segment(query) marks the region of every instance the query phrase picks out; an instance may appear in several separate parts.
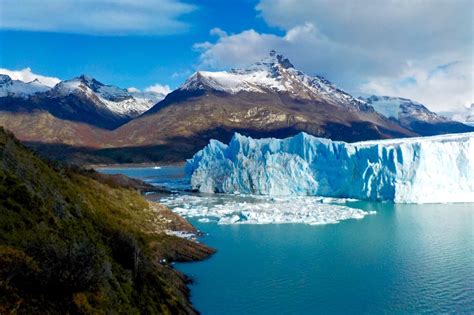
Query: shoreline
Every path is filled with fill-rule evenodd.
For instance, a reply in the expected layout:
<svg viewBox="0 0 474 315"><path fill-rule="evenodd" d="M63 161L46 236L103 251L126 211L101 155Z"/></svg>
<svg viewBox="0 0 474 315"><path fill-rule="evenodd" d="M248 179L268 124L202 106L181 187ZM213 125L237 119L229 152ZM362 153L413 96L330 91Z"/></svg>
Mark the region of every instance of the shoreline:
<svg viewBox="0 0 474 315"><path fill-rule="evenodd" d="M186 162L187 161L182 161L180 162L158 162L154 163L150 162L138 163L125 163L103 164L87 164L83 166L84 168L89 169L102 169L119 168L117 169L126 168L148 168L157 166L159 167L184 166Z"/></svg>

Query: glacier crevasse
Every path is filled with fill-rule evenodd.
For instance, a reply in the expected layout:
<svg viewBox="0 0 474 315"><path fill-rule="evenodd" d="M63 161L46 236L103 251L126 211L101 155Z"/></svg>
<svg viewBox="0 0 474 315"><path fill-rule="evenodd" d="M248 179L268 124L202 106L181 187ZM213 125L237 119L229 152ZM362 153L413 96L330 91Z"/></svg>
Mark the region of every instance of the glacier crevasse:
<svg viewBox="0 0 474 315"><path fill-rule="evenodd" d="M474 202L474 133L469 133L416 138L381 140L348 143L319 138L303 133L284 139L253 139L236 133L228 145L212 139L209 144L187 161L186 171L191 181L192 188L207 193L217 192L282 196L287 195L311 195L409 203Z"/></svg>

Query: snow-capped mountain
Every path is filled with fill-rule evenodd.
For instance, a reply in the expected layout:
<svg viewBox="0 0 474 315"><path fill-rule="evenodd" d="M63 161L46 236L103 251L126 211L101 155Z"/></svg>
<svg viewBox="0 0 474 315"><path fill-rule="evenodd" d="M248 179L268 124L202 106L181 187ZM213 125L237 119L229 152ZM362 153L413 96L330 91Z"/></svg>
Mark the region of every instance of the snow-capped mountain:
<svg viewBox="0 0 474 315"><path fill-rule="evenodd" d="M104 106L117 115L128 117L135 117L143 113L167 96L159 93L151 92L142 93L140 92L130 92L125 89L110 85L106 85L88 76L82 75L78 77L58 83L52 90L52 95L68 95L72 94L85 96L89 98L98 105Z"/></svg>
<svg viewBox="0 0 474 315"><path fill-rule="evenodd" d="M459 110L455 111L450 111L442 112L442 114L456 121L458 121L471 126L474 126L474 103Z"/></svg>
<svg viewBox="0 0 474 315"><path fill-rule="evenodd" d="M244 69L233 69L229 71L212 72L206 71L200 71L193 74L179 89L184 91L188 90L202 90L209 89L226 92L232 94L243 92L266 93L271 92L286 93L292 97L304 100L326 102L338 106L344 106L349 109L364 107L364 102L354 97L337 87L326 79L320 76L310 76L294 68L293 64L286 58L272 50L267 58L255 63Z"/></svg>
<svg viewBox="0 0 474 315"><path fill-rule="evenodd" d="M471 127L467 126L431 111L422 104L409 99L400 97L380 96L373 95L363 99L369 105L373 107L375 111L389 119L396 121L402 126L415 132L421 135L432 135L445 133L474 131Z"/></svg>
<svg viewBox="0 0 474 315"><path fill-rule="evenodd" d="M400 97L380 96L372 95L364 100L375 109L379 113L388 118L392 118L397 120L408 119L415 119L423 121L437 122L442 121L449 121L446 117L441 116L429 110L422 104L409 99Z"/></svg>
<svg viewBox="0 0 474 315"><path fill-rule="evenodd" d="M165 97L164 94L153 92L140 92L135 90L131 92L125 89L110 85L106 85L93 78L84 75L68 80L61 81L51 88L42 84L37 80L27 83L12 79L3 74L0 78L0 111L13 112L24 112L45 111L60 119L85 123L101 128L114 129L136 117L142 114Z"/></svg>
<svg viewBox="0 0 474 315"><path fill-rule="evenodd" d="M18 80L12 80L8 75L0 74L0 97L17 97L26 98L33 94L45 92L49 90L50 88L39 81L35 80L30 82L25 82Z"/></svg>
<svg viewBox="0 0 474 315"><path fill-rule="evenodd" d="M190 154L208 143L209 139L214 138L227 142L237 132L255 137L285 137L294 135L302 131L319 136L348 141L400 137L415 136L415 133L376 113L371 106L343 91L327 80L319 76L313 77L296 69L288 59L272 51L269 56L245 68L219 72L199 71L190 76L181 86L144 114L115 130L117 139L127 139L129 143L150 148L157 145L165 152L173 152L171 159L177 157L188 158Z"/></svg>
<svg viewBox="0 0 474 315"><path fill-rule="evenodd" d="M23 93L21 97L10 93L8 98L0 96L0 123L28 141L36 143L56 143L80 147L65 153L61 146L55 148L61 156L77 153L81 161L90 154L89 162L96 162L107 154L115 162L182 161L206 145L213 138L227 143L235 132L256 138L269 137L284 138L303 132L316 136L349 142L376 139L409 137L454 132L466 132L469 127L440 117L418 104L406 100L398 99L391 113L387 113L387 106L380 106L381 100L363 100L353 97L322 77L308 75L296 69L288 59L272 51L269 56L245 68L219 72L201 71L194 73L177 89L166 95L152 92L141 92L133 88L127 90L104 84L91 77L83 76L60 82L52 88L33 93ZM107 149L96 153L83 148ZM52 147L45 147L47 154L54 155Z"/></svg>

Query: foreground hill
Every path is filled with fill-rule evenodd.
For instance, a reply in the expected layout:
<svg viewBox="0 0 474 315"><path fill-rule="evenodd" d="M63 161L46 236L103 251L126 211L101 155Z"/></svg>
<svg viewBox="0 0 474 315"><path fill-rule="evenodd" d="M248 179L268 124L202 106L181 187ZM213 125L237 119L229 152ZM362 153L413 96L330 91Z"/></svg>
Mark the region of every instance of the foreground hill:
<svg viewBox="0 0 474 315"><path fill-rule="evenodd" d="M127 183L91 173L50 166L33 154L4 130L0 130L0 313L23 313L28 314L51 313L124 313L128 314L149 313L187 314L194 312L187 298L188 293L183 276L169 267L158 263L161 259L182 260L203 259L212 251L197 243L166 234L168 230L194 230L189 224L161 205L148 203L135 191L127 188Z"/></svg>

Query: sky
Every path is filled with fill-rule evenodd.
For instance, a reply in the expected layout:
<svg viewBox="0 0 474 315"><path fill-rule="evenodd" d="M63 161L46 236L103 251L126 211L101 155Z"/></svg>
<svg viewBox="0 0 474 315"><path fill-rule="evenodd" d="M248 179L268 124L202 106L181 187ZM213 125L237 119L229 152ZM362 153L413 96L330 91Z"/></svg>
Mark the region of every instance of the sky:
<svg viewBox="0 0 474 315"><path fill-rule="evenodd" d="M60 0L0 0L0 73L6 73L18 79L29 79L39 75L50 83L84 74L92 76L102 82L126 88L166 91L182 84L196 70L223 70L235 67L244 67L260 59L274 49L288 57L297 68L311 75L322 75L345 90L355 94L375 94L407 97L420 102L437 111L458 109L473 103L474 46L473 21L474 2L469 0L252 0Z"/></svg>

